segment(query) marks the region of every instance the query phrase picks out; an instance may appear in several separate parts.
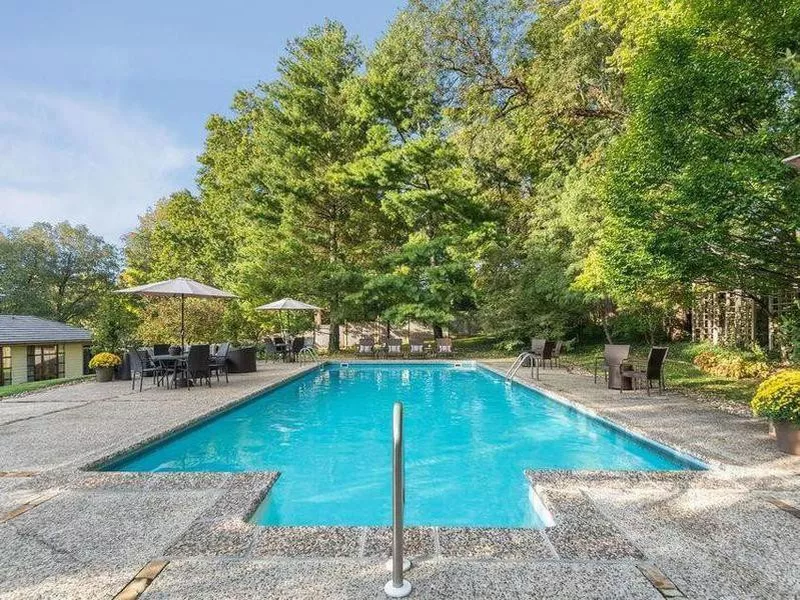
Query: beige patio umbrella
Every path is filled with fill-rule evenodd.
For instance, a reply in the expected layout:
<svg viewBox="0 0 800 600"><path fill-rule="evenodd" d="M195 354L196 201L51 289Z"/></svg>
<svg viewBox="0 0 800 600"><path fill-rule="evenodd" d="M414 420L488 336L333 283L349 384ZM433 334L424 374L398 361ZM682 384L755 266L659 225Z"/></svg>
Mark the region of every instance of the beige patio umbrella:
<svg viewBox="0 0 800 600"><path fill-rule="evenodd" d="M279 315L279 319L281 324L282 334L284 330L283 321L283 311L312 311L316 312L322 310L322 308L289 298L284 298L279 300L256 307L256 310L269 311L277 311ZM313 334L316 335L316 329Z"/></svg>
<svg viewBox="0 0 800 600"><path fill-rule="evenodd" d="M181 297L181 346L185 346L185 324L184 313L185 297L221 298L226 299L236 298L237 296L229 292L215 288L188 278L181 277L177 278L118 290L113 293L140 295L145 296Z"/></svg>
<svg viewBox="0 0 800 600"><path fill-rule="evenodd" d="M800 170L800 153L786 158L782 160L783 163L793 167Z"/></svg>

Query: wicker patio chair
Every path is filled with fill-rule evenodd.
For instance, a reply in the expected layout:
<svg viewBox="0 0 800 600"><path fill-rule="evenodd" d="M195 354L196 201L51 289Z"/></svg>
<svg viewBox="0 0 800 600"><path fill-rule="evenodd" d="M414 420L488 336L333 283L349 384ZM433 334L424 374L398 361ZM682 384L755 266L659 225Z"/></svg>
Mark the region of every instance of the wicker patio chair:
<svg viewBox="0 0 800 600"><path fill-rule="evenodd" d="M437 338L435 341L436 345L435 349L435 353L437 357L452 357L454 354L453 343L451 338L447 337L448 338Z"/></svg>
<svg viewBox="0 0 800 600"><path fill-rule="evenodd" d="M661 395L666 388L665 385L664 366L668 351L668 347L651 347L646 363L627 362L632 366L631 370L621 370L620 374L623 379L630 379L633 390L638 390L643 381L649 396L652 386L652 381L658 381L658 390ZM620 386L620 393L622 393L623 386Z"/></svg>
<svg viewBox="0 0 800 600"><path fill-rule="evenodd" d="M224 342L219 344L215 353L210 357L209 366L211 373L215 373L218 381L220 380L220 371L224 372L226 381L227 384L229 382L228 373L228 357L230 350L230 342Z"/></svg>

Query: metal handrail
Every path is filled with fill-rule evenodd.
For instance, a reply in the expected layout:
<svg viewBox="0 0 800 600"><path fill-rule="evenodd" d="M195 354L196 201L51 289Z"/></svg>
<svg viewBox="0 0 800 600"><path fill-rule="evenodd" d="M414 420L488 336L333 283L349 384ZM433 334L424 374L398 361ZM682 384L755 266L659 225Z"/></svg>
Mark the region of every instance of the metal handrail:
<svg viewBox="0 0 800 600"><path fill-rule="evenodd" d="M522 366L526 358L530 356L533 360L531 352L525 351L518 355L511 367L507 370L505 377L506 380L512 380L521 366Z"/></svg>
<svg viewBox="0 0 800 600"><path fill-rule="evenodd" d="M392 457L393 469L392 492L392 511L393 515L392 536L392 556L391 563L392 579L385 585L384 590L389 597L396 598L401 598L409 595L412 588L410 583L402 577L404 570L410 567L410 563L403 561L403 526L405 495L404 480L403 443L403 403L395 402L393 409L393 446Z"/></svg>

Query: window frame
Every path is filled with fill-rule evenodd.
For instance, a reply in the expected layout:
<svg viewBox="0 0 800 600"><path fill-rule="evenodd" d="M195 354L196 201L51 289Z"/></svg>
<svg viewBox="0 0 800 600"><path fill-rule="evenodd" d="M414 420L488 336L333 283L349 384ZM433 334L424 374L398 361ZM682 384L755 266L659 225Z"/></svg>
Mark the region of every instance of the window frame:
<svg viewBox="0 0 800 600"><path fill-rule="evenodd" d="M12 357L11 346L4 345L0 345L0 386L12 385Z"/></svg>
<svg viewBox="0 0 800 600"><path fill-rule="evenodd" d="M62 378L65 376L65 344L48 344L44 345L27 345L27 382L44 381ZM52 365L55 360L56 367L55 375L52 374Z"/></svg>

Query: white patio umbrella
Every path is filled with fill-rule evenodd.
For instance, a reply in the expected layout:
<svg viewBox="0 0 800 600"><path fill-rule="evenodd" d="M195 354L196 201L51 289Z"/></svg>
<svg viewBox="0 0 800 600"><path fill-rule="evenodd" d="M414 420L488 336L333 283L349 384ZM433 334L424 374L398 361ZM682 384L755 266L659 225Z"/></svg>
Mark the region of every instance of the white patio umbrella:
<svg viewBox="0 0 800 600"><path fill-rule="evenodd" d="M232 293L209 286L188 278L181 277L168 280L118 290L114 293L149 296L181 297L181 347L185 345L185 330L184 307L186 297L224 298L228 299L238 297Z"/></svg>
<svg viewBox="0 0 800 600"><path fill-rule="evenodd" d="M320 311L322 308L289 298L285 298L256 307L256 310L269 311L278 311L282 332L284 331L283 322L283 311Z"/></svg>

